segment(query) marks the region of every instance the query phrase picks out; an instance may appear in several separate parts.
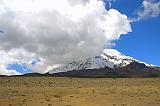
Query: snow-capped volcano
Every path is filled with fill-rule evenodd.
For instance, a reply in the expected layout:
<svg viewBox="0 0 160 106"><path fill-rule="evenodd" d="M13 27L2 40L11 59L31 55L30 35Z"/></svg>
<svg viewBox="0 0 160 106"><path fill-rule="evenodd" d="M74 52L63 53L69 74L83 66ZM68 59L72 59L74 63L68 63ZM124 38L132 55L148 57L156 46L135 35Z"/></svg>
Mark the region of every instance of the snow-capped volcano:
<svg viewBox="0 0 160 106"><path fill-rule="evenodd" d="M133 62L137 61L139 61L131 57L125 55L114 49L104 49L100 55L101 57L102 58L109 62L110 63L112 64L106 66L109 66L107 67L114 68L119 67L123 67Z"/></svg>
<svg viewBox="0 0 160 106"><path fill-rule="evenodd" d="M49 71L49 75L50 74L61 72L65 72L74 70L91 69L97 69L107 67L114 68L123 67L133 62L139 62L139 61L131 57L125 55L114 49L104 49L99 56L97 56L83 60L80 60L72 62L68 64L63 65L59 67L53 68L53 69Z"/></svg>

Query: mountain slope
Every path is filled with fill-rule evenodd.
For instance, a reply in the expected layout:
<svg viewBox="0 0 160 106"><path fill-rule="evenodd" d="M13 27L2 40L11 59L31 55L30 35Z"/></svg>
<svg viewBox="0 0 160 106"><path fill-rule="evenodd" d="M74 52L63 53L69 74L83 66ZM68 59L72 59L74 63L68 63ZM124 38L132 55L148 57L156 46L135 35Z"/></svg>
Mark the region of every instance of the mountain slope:
<svg viewBox="0 0 160 106"><path fill-rule="evenodd" d="M101 68L97 69L86 69L80 70L74 71L76 70L71 71L56 73L52 74L52 76L59 77L84 77L93 78L97 77L104 78L131 78L142 77L140 78L149 77L160 77L160 70L157 70L153 68L151 68L142 63L134 62L126 66L113 69L112 69L108 67Z"/></svg>
<svg viewBox="0 0 160 106"><path fill-rule="evenodd" d="M143 63L131 57L127 56L126 56L123 54L114 49L104 49L99 56L93 57L94 58L89 58L85 60L81 60L75 61L71 63L58 67L54 68L53 69L49 71L49 74L57 73L61 72L65 72L75 70L75 71L87 69L98 69L108 67L114 69L114 68L118 68L123 67L133 62Z"/></svg>

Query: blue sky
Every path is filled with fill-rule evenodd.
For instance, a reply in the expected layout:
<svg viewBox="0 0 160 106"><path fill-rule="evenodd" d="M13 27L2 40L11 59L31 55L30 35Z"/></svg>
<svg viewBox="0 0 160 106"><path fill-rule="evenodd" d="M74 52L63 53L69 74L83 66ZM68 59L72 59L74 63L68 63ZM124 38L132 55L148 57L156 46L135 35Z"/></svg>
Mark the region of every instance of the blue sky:
<svg viewBox="0 0 160 106"><path fill-rule="evenodd" d="M139 60L143 61L147 63L154 64L160 66L160 17L153 17L155 18L150 18L142 20L135 22L132 23L132 32L127 34L128 35L121 36L121 38L119 40L115 41L116 45L114 48L125 54L133 57ZM112 3L112 8L114 8L125 14L131 18L136 18L136 10L137 12L140 8L142 4L143 0L121 0L121 1L114 3Z"/></svg>
<svg viewBox="0 0 160 106"><path fill-rule="evenodd" d="M33 70L29 68L25 65L27 64L23 64L15 63L13 64L9 64L7 67L8 70L15 70L20 73L31 73L32 71Z"/></svg>

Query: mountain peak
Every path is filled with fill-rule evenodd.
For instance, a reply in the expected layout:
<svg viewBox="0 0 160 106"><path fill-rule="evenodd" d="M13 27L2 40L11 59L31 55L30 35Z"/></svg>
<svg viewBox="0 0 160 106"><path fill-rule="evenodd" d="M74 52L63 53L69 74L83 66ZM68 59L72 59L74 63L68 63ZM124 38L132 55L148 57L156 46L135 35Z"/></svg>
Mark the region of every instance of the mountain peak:
<svg viewBox="0 0 160 106"><path fill-rule="evenodd" d="M107 60L112 63L112 67L111 65L110 68L121 67L125 66L135 61L139 61L129 56L127 56L114 49L104 49L101 54L101 57Z"/></svg>
<svg viewBox="0 0 160 106"><path fill-rule="evenodd" d="M127 56L118 51L119 50L113 49L103 49L102 54L101 52L101 57L103 55L107 56L114 57L121 59L130 59L135 60L135 59L129 56Z"/></svg>
<svg viewBox="0 0 160 106"><path fill-rule="evenodd" d="M63 72L75 70L92 69L97 69L107 67L112 68L123 67L131 63L137 61L137 62L139 61L131 57L125 55L114 49L104 49L99 56L94 56L96 57L89 58L85 60L80 60L72 62L68 64L64 65L63 66L54 68L50 71L48 72L52 74L53 73Z"/></svg>
<svg viewBox="0 0 160 106"><path fill-rule="evenodd" d="M112 55L117 55L121 54L118 50L114 49L103 49L103 51L101 52Z"/></svg>

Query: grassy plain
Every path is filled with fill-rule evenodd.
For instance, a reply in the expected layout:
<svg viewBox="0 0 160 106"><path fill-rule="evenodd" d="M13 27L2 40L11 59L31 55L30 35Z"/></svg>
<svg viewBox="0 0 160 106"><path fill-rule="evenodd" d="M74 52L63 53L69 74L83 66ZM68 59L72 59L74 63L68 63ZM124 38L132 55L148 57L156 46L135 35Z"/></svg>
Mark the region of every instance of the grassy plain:
<svg viewBox="0 0 160 106"><path fill-rule="evenodd" d="M110 78L71 78L39 77L0 77L0 106L160 106L160 78L118 78L114 79Z"/></svg>

